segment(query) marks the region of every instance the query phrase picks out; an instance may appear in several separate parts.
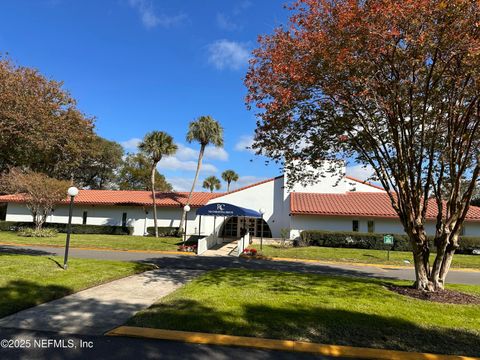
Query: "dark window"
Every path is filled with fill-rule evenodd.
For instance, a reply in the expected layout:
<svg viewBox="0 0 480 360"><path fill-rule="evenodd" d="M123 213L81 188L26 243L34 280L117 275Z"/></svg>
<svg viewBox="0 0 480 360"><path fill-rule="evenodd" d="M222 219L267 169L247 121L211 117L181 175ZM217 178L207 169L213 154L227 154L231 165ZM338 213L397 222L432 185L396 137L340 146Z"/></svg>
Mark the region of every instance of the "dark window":
<svg viewBox="0 0 480 360"><path fill-rule="evenodd" d="M352 231L354 232L358 232L359 230L359 221L357 220L353 220L352 223Z"/></svg>
<svg viewBox="0 0 480 360"><path fill-rule="evenodd" d="M369 220L367 224L369 234L370 233L376 232L375 231L375 224L373 220Z"/></svg>
<svg viewBox="0 0 480 360"><path fill-rule="evenodd" d="M256 219L256 231L255 236L257 237L261 237L262 235L262 228L263 230L263 237L266 238L271 238L272 236L270 228L267 222L264 220L260 218L261 219ZM263 227L262 224L262 220L263 222Z"/></svg>
<svg viewBox="0 0 480 360"><path fill-rule="evenodd" d="M84 225L88 224L87 223L88 212L86 211L83 212L82 223Z"/></svg>
<svg viewBox="0 0 480 360"><path fill-rule="evenodd" d="M237 237L238 223L238 217L232 217L228 219L227 220L223 227L222 236L229 237Z"/></svg>
<svg viewBox="0 0 480 360"><path fill-rule="evenodd" d="M127 225L127 214L126 212L122 214L122 227L126 227Z"/></svg>

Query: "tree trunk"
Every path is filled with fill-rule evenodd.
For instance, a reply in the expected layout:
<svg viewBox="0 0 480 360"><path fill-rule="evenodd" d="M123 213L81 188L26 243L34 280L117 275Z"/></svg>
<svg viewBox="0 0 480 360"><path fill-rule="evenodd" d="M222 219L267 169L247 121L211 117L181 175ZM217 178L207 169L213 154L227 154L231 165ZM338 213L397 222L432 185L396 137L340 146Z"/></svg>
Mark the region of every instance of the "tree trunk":
<svg viewBox="0 0 480 360"><path fill-rule="evenodd" d="M189 205L190 203L191 197L198 179L199 172L202 164L203 154L204 156L205 145L202 144L200 149L197 163L197 167L194 179L187 201L185 205ZM184 229L184 225L186 218L186 214L185 209L184 211L182 207L182 214L181 221L179 227L179 233L183 233Z"/></svg>
<svg viewBox="0 0 480 360"><path fill-rule="evenodd" d="M430 252L427 238L425 232L423 228L418 228L408 232L409 237L412 245L416 280L414 284L415 288L426 291L433 291L434 289L432 282L430 280L430 273L429 258Z"/></svg>
<svg viewBox="0 0 480 360"><path fill-rule="evenodd" d="M155 184L155 175L156 165L155 162L152 166L151 175L151 187L153 206L154 228L155 228L155 237L158 238L158 234L157 217L156 201Z"/></svg>
<svg viewBox="0 0 480 360"><path fill-rule="evenodd" d="M421 248L417 251L414 251L414 258L415 272L416 280L414 286L418 289L426 291L433 291L434 289L433 285L429 278L429 269L426 265L427 262L425 258L425 252Z"/></svg>
<svg viewBox="0 0 480 360"><path fill-rule="evenodd" d="M231 191L229 190L230 188L230 181L228 181L227 184L227 192Z"/></svg>

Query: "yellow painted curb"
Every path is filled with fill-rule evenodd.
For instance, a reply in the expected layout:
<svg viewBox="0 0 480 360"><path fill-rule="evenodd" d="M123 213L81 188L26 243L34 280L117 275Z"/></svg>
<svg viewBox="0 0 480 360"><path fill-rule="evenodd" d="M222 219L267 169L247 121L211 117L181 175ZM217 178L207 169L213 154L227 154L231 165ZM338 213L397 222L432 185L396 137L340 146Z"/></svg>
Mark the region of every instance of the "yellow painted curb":
<svg viewBox="0 0 480 360"><path fill-rule="evenodd" d="M315 263L337 265L359 266L366 267L372 267L392 269L413 269L413 266L407 266L395 265L383 264L361 263L337 261L319 260L310 259L290 258L274 257L270 257L264 260L278 261L299 262L311 263ZM474 272L480 272L480 269L462 268L450 268L449 271Z"/></svg>
<svg viewBox="0 0 480 360"><path fill-rule="evenodd" d="M419 353L380 349L345 346L329 345L288 340L280 340L216 334L193 332L170 330L124 326L120 326L106 333L107 336L124 336L166 340L180 341L192 343L232 346L252 347L273 350L314 353L327 356L340 357L348 357L360 359L401 360L480 360L479 358L454 355L446 355L426 353Z"/></svg>
<svg viewBox="0 0 480 360"><path fill-rule="evenodd" d="M110 249L106 248L86 247L78 247L70 245L70 249L87 250L101 251L120 252L148 253L171 254L177 255L188 256L196 256L196 254L191 252L172 251L154 250L132 250ZM28 244L10 243L6 243L0 242L0 247L1 245L14 246L19 246L24 247L29 246L44 247L63 248L65 245L57 245L35 244Z"/></svg>

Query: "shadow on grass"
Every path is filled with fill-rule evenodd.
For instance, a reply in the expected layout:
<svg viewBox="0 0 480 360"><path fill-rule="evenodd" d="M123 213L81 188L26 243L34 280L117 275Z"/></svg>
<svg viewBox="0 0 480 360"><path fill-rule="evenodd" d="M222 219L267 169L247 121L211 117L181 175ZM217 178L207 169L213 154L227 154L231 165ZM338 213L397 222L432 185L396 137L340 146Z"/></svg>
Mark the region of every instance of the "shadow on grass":
<svg viewBox="0 0 480 360"><path fill-rule="evenodd" d="M183 293L179 297L156 304L146 311L139 313L129 321L128 325L178 330L208 332L243 336L299 340L330 344L392 349L407 351L468 355L479 355L480 345L477 332L459 329L427 328L397 317L392 313L381 315L357 312L352 309L335 309L334 303L324 306L306 300L305 294L309 297L321 295L324 302L329 302L329 296L351 298L353 303L356 298L376 297L379 301L391 301L391 293L379 291L379 287L387 284L380 280L342 277L317 277L306 274L284 273L277 273L270 271L259 271L251 272L239 270L231 271L222 270L209 273L195 281L194 285L199 287ZM217 307L216 302L227 303L235 301L235 295L229 295L229 289L247 287L253 301L243 299L232 307ZM273 298L263 303L254 299L255 295ZM226 283L229 287L221 287Z"/></svg>
<svg viewBox="0 0 480 360"><path fill-rule="evenodd" d="M2 317L15 312L55 299L65 296L72 293L73 289L64 286L56 285L40 285L34 282L25 280L12 280L0 288L0 317Z"/></svg>
<svg viewBox="0 0 480 360"><path fill-rule="evenodd" d="M466 355L474 356L480 354L480 344L476 333L452 329L425 329L410 322L399 319L342 310L327 309L319 307L304 308L300 309L253 305L242 306L243 314L242 320L236 319L233 314L220 312L213 306L209 306L194 300L179 300L172 304L157 304L152 307L150 312L139 313L127 323L129 325L188 331L195 331L243 336L299 340L330 344L402 350L408 351ZM160 315L154 317L151 311Z"/></svg>

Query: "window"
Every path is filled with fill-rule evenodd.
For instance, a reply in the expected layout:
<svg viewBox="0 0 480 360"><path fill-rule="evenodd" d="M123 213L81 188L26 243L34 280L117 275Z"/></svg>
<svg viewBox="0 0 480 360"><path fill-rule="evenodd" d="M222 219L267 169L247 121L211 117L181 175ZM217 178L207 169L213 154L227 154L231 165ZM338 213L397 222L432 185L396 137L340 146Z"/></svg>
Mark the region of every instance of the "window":
<svg viewBox="0 0 480 360"><path fill-rule="evenodd" d="M375 224L373 220L370 220L367 222L368 232L371 233L375 232Z"/></svg>
<svg viewBox="0 0 480 360"><path fill-rule="evenodd" d="M122 215L122 227L126 227L127 225L127 214L125 211Z"/></svg>
<svg viewBox="0 0 480 360"><path fill-rule="evenodd" d="M83 212L82 220L82 224L84 225L88 224L87 223L88 212L86 211Z"/></svg>
<svg viewBox="0 0 480 360"><path fill-rule="evenodd" d="M460 230L460 235L463 236L465 235L465 228L463 224Z"/></svg>
<svg viewBox="0 0 480 360"><path fill-rule="evenodd" d="M358 232L359 230L359 221L357 220L353 220L352 223L352 231L354 232Z"/></svg>

